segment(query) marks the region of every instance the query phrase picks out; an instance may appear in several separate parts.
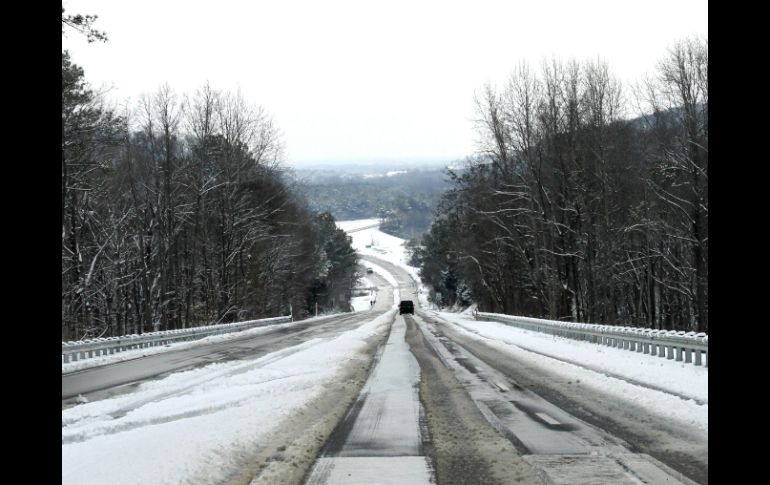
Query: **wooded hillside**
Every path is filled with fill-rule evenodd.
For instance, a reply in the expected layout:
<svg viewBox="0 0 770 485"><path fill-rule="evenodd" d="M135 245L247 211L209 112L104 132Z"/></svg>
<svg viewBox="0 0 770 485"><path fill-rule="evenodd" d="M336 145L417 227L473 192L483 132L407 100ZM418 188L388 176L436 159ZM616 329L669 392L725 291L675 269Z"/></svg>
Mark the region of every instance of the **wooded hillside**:
<svg viewBox="0 0 770 485"><path fill-rule="evenodd" d="M250 105L238 94L217 91L206 85L191 96L178 96L169 85L117 111L106 106L102 97L88 86L83 70L71 61L68 51L62 52L62 340L180 328L289 314L301 319L319 304L320 310L349 310L349 298L356 279L356 256L345 233L337 228L330 214L313 215L305 202L283 181L282 148L275 125L264 109ZM63 16L63 26L89 27L90 18Z"/></svg>
<svg viewBox="0 0 770 485"><path fill-rule="evenodd" d="M478 127L485 148L469 161L468 171L454 177L452 189L442 198L435 220L418 253L423 278L444 296L444 304L478 302L481 310L564 320L708 331L708 41L693 38L673 46L660 63L656 72L630 93L625 91L604 62L545 62L539 71L522 64L501 90L487 86L477 99ZM644 115L632 116L624 107L633 103Z"/></svg>

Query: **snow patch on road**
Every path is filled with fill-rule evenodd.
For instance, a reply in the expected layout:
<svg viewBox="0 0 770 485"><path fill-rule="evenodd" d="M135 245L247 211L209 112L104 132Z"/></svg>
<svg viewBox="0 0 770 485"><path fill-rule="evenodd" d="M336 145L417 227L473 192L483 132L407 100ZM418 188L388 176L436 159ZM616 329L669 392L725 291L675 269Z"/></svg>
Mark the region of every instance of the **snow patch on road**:
<svg viewBox="0 0 770 485"><path fill-rule="evenodd" d="M139 349L127 350L115 354L109 355L99 356L69 363L62 363L62 374L66 374L72 372L94 367L111 364L166 352L187 349L231 340L260 335L269 332L289 327L296 324L296 322L289 322L281 324L274 324L225 334L209 336L195 341L178 342L174 342L164 346Z"/></svg>
<svg viewBox="0 0 770 485"><path fill-rule="evenodd" d="M345 231L349 231L364 227L375 225L380 223L380 218L373 218L371 219L348 220L344 221L337 221L336 224L339 228Z"/></svg>
<svg viewBox="0 0 770 485"><path fill-rule="evenodd" d="M350 233L353 248L361 255L375 257L395 265L407 272L417 284L419 289L418 300L423 308L430 308L430 304L427 299L429 292L427 288L422 285L418 272L418 268L408 265L409 253L405 246L406 240L384 233L376 227ZM349 231L357 228L379 223L379 219L361 219L363 220L340 221L336 224L344 230ZM373 267L369 261L365 265Z"/></svg>
<svg viewBox="0 0 770 485"><path fill-rule="evenodd" d="M376 264L367 261L367 266L372 268L373 271L385 279L389 284L393 286L393 295L394 305L398 305L400 301L400 293L398 288L399 286L398 282L392 274L382 267Z"/></svg>
<svg viewBox="0 0 770 485"><path fill-rule="evenodd" d="M363 296L359 296L351 298L351 304L354 312L365 311L369 310L373 307L371 302L376 298L374 294L376 292L370 292L372 293Z"/></svg>
<svg viewBox="0 0 770 485"><path fill-rule="evenodd" d="M173 374L164 379L143 384L132 394L85 404L62 411L62 484L222 483L242 465L240 461L259 445L261 440L320 394L335 380L348 361L363 358L359 353L365 346L367 339L384 331L396 312L392 310L333 339L317 339L249 361L218 363L201 368Z"/></svg>
<svg viewBox="0 0 770 485"><path fill-rule="evenodd" d="M443 319L454 324L464 334L511 355L548 369L584 386L589 386L653 410L658 413L708 432L708 368L678 362L644 354L555 336L512 327L498 322L478 321L453 313L434 312ZM670 392L665 392L632 383L633 381ZM695 399L687 399L676 396L684 394Z"/></svg>
<svg viewBox="0 0 770 485"><path fill-rule="evenodd" d="M323 477L310 477L307 485L321 485L330 484L341 485L346 484L357 485L361 484L398 485L408 484L413 485L426 485L434 483L430 473L430 467L425 456L395 456L391 457L345 457L319 458L318 467L324 469Z"/></svg>

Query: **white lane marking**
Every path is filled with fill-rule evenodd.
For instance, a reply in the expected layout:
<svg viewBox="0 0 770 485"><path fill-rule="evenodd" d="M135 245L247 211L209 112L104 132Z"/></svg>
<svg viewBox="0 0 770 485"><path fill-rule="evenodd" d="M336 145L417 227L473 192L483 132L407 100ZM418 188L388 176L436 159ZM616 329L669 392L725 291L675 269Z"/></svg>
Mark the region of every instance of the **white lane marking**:
<svg viewBox="0 0 770 485"><path fill-rule="evenodd" d="M534 413L543 420L552 425L559 425L560 423L548 415L544 413Z"/></svg>

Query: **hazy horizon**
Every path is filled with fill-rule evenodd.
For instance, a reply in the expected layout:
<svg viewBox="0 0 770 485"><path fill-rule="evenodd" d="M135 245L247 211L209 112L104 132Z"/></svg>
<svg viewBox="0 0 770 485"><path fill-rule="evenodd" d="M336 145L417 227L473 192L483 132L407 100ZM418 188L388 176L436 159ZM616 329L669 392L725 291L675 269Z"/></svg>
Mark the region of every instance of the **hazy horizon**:
<svg viewBox="0 0 770 485"><path fill-rule="evenodd" d="M297 168L349 167L368 167L385 169L394 166L402 165L408 167L416 167L423 166L438 167L447 165L456 162L463 161L466 157L424 157L420 158L416 157L390 158L360 158L351 158L353 159L304 160L286 161L285 165Z"/></svg>

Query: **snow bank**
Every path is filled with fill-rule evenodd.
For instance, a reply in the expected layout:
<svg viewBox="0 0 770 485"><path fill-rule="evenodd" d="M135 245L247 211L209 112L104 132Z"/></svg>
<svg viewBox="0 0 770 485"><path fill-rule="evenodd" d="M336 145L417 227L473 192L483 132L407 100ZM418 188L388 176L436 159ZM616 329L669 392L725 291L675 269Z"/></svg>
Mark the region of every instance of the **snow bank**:
<svg viewBox="0 0 770 485"><path fill-rule="evenodd" d="M367 295L361 296L351 298L351 306L353 307L353 311L356 312L370 310L372 307L371 303L375 298L375 296L371 294Z"/></svg>
<svg viewBox="0 0 770 485"><path fill-rule="evenodd" d="M331 340L317 339L264 356L258 360L221 363L171 375L165 379L142 384L136 392L115 398L85 404L62 411L62 484L222 483L243 464L238 461L259 445L261 440L325 390L326 385L334 380L348 360L359 358L358 353L366 344L365 339L383 331L396 312L392 310Z"/></svg>
<svg viewBox="0 0 770 485"><path fill-rule="evenodd" d="M708 431L708 368L625 350L569 339L508 326L498 322L472 320L470 316L444 312L435 312L443 319L456 325L460 331L501 351L541 366L586 385L631 401L682 422Z"/></svg>
<svg viewBox="0 0 770 485"><path fill-rule="evenodd" d="M338 221L336 222L337 226L345 231L348 231L377 224L379 224L380 220L379 218L374 218L370 219L362 219L356 220Z"/></svg>
<svg viewBox="0 0 770 485"><path fill-rule="evenodd" d="M289 327L297 324L294 322L269 325L225 334L209 336L198 340L186 342L173 342L165 346L139 349L127 350L114 354L95 357L68 363L62 363L62 374L68 373L89 368L135 359L164 352L186 349L210 344L259 335L269 332Z"/></svg>
<svg viewBox="0 0 770 485"><path fill-rule="evenodd" d="M378 258L395 265L407 272L417 284L419 289L418 299L423 307L427 308L431 306L427 299L428 289L421 282L417 268L408 264L409 255L405 246L406 240L381 232L378 227L349 233L352 240L352 245L359 254ZM339 227L346 231L379 223L379 219L361 219L363 220L341 221L337 223ZM366 261L365 265L374 267Z"/></svg>

